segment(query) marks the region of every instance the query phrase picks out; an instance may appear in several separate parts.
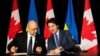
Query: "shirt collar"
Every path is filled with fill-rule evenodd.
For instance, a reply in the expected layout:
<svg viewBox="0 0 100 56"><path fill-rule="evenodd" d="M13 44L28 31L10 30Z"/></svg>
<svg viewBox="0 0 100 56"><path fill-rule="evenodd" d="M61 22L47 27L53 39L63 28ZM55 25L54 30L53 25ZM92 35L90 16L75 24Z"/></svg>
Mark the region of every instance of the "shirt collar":
<svg viewBox="0 0 100 56"><path fill-rule="evenodd" d="M56 35L59 35L59 29L56 33Z"/></svg>
<svg viewBox="0 0 100 56"><path fill-rule="evenodd" d="M32 36L28 31L28 37L34 37L36 36Z"/></svg>

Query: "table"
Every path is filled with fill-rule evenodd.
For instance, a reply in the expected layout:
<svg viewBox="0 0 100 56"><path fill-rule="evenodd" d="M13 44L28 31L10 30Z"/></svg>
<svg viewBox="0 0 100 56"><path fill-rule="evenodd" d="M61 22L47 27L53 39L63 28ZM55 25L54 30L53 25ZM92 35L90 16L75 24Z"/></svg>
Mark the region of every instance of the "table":
<svg viewBox="0 0 100 56"><path fill-rule="evenodd" d="M99 54L97 53L72 53L68 54L64 53L61 55L56 55L59 56L99 56ZM25 54L21 55L13 55L9 53L5 54L0 54L0 56L2 56L30 56L26 54L26 55ZM38 56L49 56L47 55L35 55ZM34 53L33 55L35 56Z"/></svg>

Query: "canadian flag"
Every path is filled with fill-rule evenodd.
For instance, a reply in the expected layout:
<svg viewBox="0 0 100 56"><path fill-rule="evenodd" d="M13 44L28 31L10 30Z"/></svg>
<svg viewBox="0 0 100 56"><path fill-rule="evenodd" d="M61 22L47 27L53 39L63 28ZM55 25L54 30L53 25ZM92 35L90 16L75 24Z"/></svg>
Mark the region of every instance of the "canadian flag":
<svg viewBox="0 0 100 56"><path fill-rule="evenodd" d="M20 19L18 7L17 0L13 0L13 2L12 6L13 4L12 9L11 15L9 28L7 37L7 41L6 52L7 54L9 52L7 48L8 44L13 40L16 34L17 33L22 31L21 24L20 23Z"/></svg>
<svg viewBox="0 0 100 56"><path fill-rule="evenodd" d="M47 25L47 21L51 18L55 18L53 9L52 4L52 0L47 0L47 7L46 11L45 24L44 32L44 36L46 43L46 48L48 46L47 43L49 36L50 38L51 32L49 30Z"/></svg>
<svg viewBox="0 0 100 56"><path fill-rule="evenodd" d="M47 22L50 18L54 18L55 17L54 14L52 4L52 0L47 0L47 7L46 11L48 11L46 13L45 22L44 35L45 39L48 39L50 37L51 33L48 28L47 23Z"/></svg>
<svg viewBox="0 0 100 56"><path fill-rule="evenodd" d="M80 47L81 49L86 51L90 53L98 53L98 47L97 38L95 26L93 19L93 18L90 6L90 1L89 0L85 0L85 4L83 18L83 22L81 36L81 43Z"/></svg>

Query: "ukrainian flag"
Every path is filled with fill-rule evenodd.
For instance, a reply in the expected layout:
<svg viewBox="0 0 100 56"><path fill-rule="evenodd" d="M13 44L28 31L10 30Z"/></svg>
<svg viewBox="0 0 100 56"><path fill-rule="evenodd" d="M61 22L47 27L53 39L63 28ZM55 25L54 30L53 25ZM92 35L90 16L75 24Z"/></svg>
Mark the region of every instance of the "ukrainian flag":
<svg viewBox="0 0 100 56"><path fill-rule="evenodd" d="M74 39L76 43L79 43L78 37L78 33L75 20L73 7L72 2L72 0L68 0L68 8L66 18L65 27L64 25L64 30L69 30L71 34L73 39Z"/></svg>
<svg viewBox="0 0 100 56"><path fill-rule="evenodd" d="M36 10L35 4L35 0L30 0L30 5L29 10L28 21L33 20L35 20L38 24L38 20ZM38 34L40 34L40 28L38 31ZM27 32L27 28L26 26L26 30Z"/></svg>

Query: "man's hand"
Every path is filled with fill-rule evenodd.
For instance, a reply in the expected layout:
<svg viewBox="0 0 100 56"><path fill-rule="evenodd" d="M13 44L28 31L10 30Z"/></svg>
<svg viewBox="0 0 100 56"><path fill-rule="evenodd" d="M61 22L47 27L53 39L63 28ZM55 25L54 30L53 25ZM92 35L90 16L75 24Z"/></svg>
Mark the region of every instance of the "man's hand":
<svg viewBox="0 0 100 56"><path fill-rule="evenodd" d="M54 50L50 50L47 54L48 55L55 55L55 54Z"/></svg>
<svg viewBox="0 0 100 56"><path fill-rule="evenodd" d="M62 50L62 46L57 47L56 49L52 50L49 51L47 55L59 55Z"/></svg>
<svg viewBox="0 0 100 56"><path fill-rule="evenodd" d="M59 54L62 50L62 46L57 47L55 50L54 48L54 53L57 54Z"/></svg>
<svg viewBox="0 0 100 56"><path fill-rule="evenodd" d="M36 47L36 52L41 53L42 51L42 47Z"/></svg>
<svg viewBox="0 0 100 56"><path fill-rule="evenodd" d="M18 47L14 46L12 46L10 50L11 53L16 53L18 49Z"/></svg>

